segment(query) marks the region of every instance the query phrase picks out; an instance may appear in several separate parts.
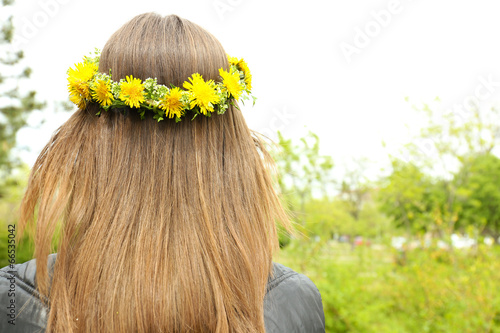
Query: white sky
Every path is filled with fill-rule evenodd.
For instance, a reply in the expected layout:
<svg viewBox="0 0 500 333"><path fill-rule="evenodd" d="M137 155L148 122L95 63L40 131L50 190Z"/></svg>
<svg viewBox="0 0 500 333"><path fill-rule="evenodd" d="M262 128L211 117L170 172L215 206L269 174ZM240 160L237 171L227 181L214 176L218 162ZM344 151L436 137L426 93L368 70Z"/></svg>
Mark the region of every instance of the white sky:
<svg viewBox="0 0 500 333"><path fill-rule="evenodd" d="M443 109L452 108L454 104L461 104L480 87L483 103L497 103L500 99L500 81L499 2L493 0L455 1L408 0L308 1L274 0L192 0L188 1L116 0L18 0L13 8L20 45L25 52L26 62L33 70L31 84L44 101L67 99L66 70L95 47L102 48L109 36L133 16L150 11L165 15L176 14L200 25L216 36L230 55L245 58L253 74L253 94L259 99L254 107L244 107L244 113L250 128L272 135L279 129L288 137L300 138L310 130L318 134L321 140L322 153L332 155L336 164L341 165L353 157L366 157L374 162L372 173L387 162L387 150L392 151L411 138L409 134L421 120L413 112L405 97L415 102L430 102L439 95ZM55 114L41 128L22 131L19 142L31 147L31 152L22 156L31 164L52 133L69 115ZM347 58L342 50L348 44L357 51ZM371 37L360 37L359 31L367 30ZM486 87L481 78L489 78L493 83ZM387 142L388 148L382 148L382 140Z"/></svg>

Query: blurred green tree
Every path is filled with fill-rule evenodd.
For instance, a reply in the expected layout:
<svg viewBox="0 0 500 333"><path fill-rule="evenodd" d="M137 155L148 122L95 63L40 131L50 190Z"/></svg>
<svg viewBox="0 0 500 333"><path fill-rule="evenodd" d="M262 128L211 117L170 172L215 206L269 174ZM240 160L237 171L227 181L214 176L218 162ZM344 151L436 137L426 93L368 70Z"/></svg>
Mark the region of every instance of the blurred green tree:
<svg viewBox="0 0 500 333"><path fill-rule="evenodd" d="M12 15L8 19L1 23L0 30L0 198L5 195L7 177L11 176L12 170L20 166L20 160L13 152L16 142L16 137L19 130L27 125L28 117L32 111L43 107L44 103L37 101L35 91L31 91L25 92L20 89L20 83L25 79L29 78L31 73L31 69L22 65L21 61L24 55L22 50L15 50L12 44L14 36L14 27ZM15 0L2 0L0 11L4 13L7 11L6 7L11 6Z"/></svg>
<svg viewBox="0 0 500 333"><path fill-rule="evenodd" d="M478 155L469 157L460 170L455 176L455 181L458 185L457 194L457 200L461 205L458 217L459 227L465 228L471 225L477 227L478 231L491 236L498 241L500 234L500 159L496 156L490 153L484 153Z"/></svg>
<svg viewBox="0 0 500 333"><path fill-rule="evenodd" d="M293 143L291 139L285 139L281 133L278 133L279 140L278 143L279 153L275 155L275 159L278 166L279 174L280 175L278 180L281 192L285 199L289 208L295 213L300 214L300 223L305 224L305 208L307 201L311 199L314 194L321 197L327 197L332 188L334 181L331 173L334 166L332 158L329 156L320 155L319 150L319 139L317 135L311 132L305 137L300 139L300 144Z"/></svg>
<svg viewBox="0 0 500 333"><path fill-rule="evenodd" d="M425 105L413 108L425 114L427 122L415 139L404 148L404 153L400 156L390 156L392 163L392 173L381 180L380 198L383 211L395 221L397 226L404 226L409 234L414 231L434 231L446 239L459 229L463 232L467 230L486 230L495 235L498 233L498 213L495 207L499 202L500 192L496 192L494 188L500 185L497 167L497 158L493 153L498 145L500 137L499 109L481 107L473 103L467 106L466 112L453 111L449 112L437 111L440 105Z"/></svg>
<svg viewBox="0 0 500 333"><path fill-rule="evenodd" d="M378 205L373 198L374 188L364 175L367 167L367 159L355 159L355 165L347 170L341 181L336 180L332 172L334 165L331 157L320 154L319 137L311 132L306 137L300 139L299 143L295 143L279 134L279 143L280 153L274 156L279 169L279 183L283 199L298 221L297 229L303 234L312 238L316 241L328 241L336 236L349 235L352 243L354 236L361 236L372 238L382 236L390 226L388 220L380 211Z"/></svg>

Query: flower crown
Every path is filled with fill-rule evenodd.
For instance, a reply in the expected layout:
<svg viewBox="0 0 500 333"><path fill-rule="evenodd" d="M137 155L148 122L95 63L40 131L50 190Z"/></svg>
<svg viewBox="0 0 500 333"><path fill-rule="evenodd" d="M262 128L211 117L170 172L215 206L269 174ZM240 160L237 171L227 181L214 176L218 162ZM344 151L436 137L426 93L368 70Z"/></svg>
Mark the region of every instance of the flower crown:
<svg viewBox="0 0 500 333"><path fill-rule="evenodd" d="M230 67L229 72L220 67L219 72L222 82L205 81L200 73L195 73L183 83L183 89L174 86L168 87L164 85L157 84L157 78L148 78L144 82L130 75L118 82L111 80L111 71L107 74L98 72L100 52L97 48L93 57L85 56L83 62L75 64L75 68L68 69L68 88L70 95L70 100L80 108L84 108L89 103L96 103L100 105L100 109L97 115L103 110L107 111L111 108L123 108L128 107L137 109L143 120L147 109L155 113L153 118L159 121L169 118L174 118L177 123L190 110L194 112L193 119L200 114L210 117L213 112L223 114L227 109L229 105L234 105L235 100L244 101L252 97L254 104L256 98L251 95L251 84L252 76L247 65L243 60L228 56Z"/></svg>

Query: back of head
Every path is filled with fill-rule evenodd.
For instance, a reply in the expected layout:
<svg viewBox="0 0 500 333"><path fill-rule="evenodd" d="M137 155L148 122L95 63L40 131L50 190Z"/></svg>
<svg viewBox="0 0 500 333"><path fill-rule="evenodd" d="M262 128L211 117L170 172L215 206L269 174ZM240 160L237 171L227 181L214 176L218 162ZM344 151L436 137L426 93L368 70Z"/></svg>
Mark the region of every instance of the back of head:
<svg viewBox="0 0 500 333"><path fill-rule="evenodd" d="M50 307L47 332L264 332L263 301L272 264L271 257L277 243L275 220L287 221L282 209L267 170L270 165L261 158L268 156L256 138L252 136L239 110L232 106L223 114L184 120L178 123L169 120L158 122L150 117L142 118L130 108L126 113L110 110L96 116L97 106L89 105L78 110L55 134L36 161L21 208L20 226L36 225L35 252L37 259L37 281L40 292L49 297ZM117 81L130 74L143 80L156 77L159 84L180 86L192 73L199 73L206 79L218 80L218 68L229 68L226 52L215 38L197 25L173 15L165 17L150 13L137 16L122 27L109 39L101 54L99 71L107 74L111 68L113 80ZM51 283L45 265L53 240L58 240L58 255Z"/></svg>
<svg viewBox="0 0 500 333"><path fill-rule="evenodd" d="M100 61L100 71L107 73L110 68L114 80L124 79L129 74L144 80L149 77L156 77L159 84L165 84L179 86L190 76L194 73L199 73L206 79L218 80L220 67L228 68L227 56L222 46L215 37L194 23L174 15L163 17L153 13L138 15L114 33L108 41L102 51Z"/></svg>

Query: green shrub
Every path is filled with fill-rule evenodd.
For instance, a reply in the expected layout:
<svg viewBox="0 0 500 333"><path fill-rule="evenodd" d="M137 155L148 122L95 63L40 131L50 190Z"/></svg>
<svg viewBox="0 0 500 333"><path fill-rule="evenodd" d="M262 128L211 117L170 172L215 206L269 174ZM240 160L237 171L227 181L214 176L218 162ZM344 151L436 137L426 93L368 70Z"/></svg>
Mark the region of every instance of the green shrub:
<svg viewBox="0 0 500 333"><path fill-rule="evenodd" d="M404 266L398 258L400 254L388 247L371 248L361 247L352 250L348 244L328 243L321 244L295 240L289 246L283 249L276 260L310 277L316 284L322 295L326 320L327 332L500 332L500 252L497 247L490 248L482 246L475 250L457 250L450 252L438 249L417 249L407 253Z"/></svg>

